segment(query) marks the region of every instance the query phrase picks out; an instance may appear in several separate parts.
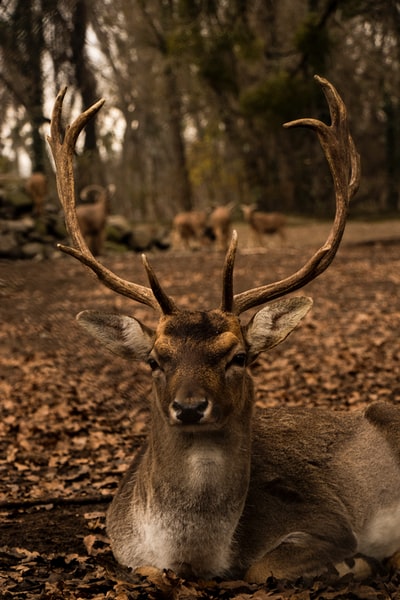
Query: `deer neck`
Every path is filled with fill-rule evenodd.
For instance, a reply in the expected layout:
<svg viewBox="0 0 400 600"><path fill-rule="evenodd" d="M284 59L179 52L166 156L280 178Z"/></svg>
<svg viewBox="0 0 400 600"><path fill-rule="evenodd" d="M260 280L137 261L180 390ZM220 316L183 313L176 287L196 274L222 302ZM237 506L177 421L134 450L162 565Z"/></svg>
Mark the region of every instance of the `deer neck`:
<svg viewBox="0 0 400 600"><path fill-rule="evenodd" d="M149 486L146 495L165 503L165 498L169 497L173 503L183 496L186 502L191 502L199 508L209 506L210 501L217 505L229 502L231 506L242 506L247 492L250 474L251 442L251 410L238 426L236 418L234 427L231 423L216 431L206 431L186 432L178 427L172 427L164 421L160 421L157 426L152 428L148 441L148 445L143 467L152 476L147 479Z"/></svg>
<svg viewBox="0 0 400 600"><path fill-rule="evenodd" d="M235 532L242 514L248 490L250 470L250 426L242 427L239 435L233 435L231 431L224 431L197 433L183 433L165 423L150 434L147 449L135 477L136 483L132 501L138 534L135 543L135 550L143 564L153 564L160 568L170 568L188 576L213 576L230 571L236 550L234 540ZM138 564L135 557L132 564Z"/></svg>

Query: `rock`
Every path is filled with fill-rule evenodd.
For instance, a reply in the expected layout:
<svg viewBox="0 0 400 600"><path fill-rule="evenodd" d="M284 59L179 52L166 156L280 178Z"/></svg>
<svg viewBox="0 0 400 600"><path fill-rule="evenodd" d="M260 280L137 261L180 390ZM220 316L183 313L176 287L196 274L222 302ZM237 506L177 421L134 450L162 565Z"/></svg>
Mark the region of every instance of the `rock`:
<svg viewBox="0 0 400 600"><path fill-rule="evenodd" d="M129 248L138 251L142 251L150 249L152 245L153 239L153 235L151 230L148 225L140 225L134 227L128 244Z"/></svg>
<svg viewBox="0 0 400 600"><path fill-rule="evenodd" d="M44 258L46 254L45 247L43 243L37 242L29 242L24 244L23 244L21 248L22 258L28 259L37 258Z"/></svg>
<svg viewBox="0 0 400 600"><path fill-rule="evenodd" d="M0 233L0 257L14 259L21 258L22 253L18 241L17 235L13 232L9 232L5 233Z"/></svg>
<svg viewBox="0 0 400 600"><path fill-rule="evenodd" d="M107 239L113 242L120 244L124 244L129 243L132 233L132 227L128 219L121 215L111 215L107 218L106 233Z"/></svg>
<svg viewBox="0 0 400 600"><path fill-rule="evenodd" d="M16 184L11 186L7 186L1 193L1 198L0 215L2 218L13 219L17 218L18 216L31 211L32 209L32 201Z"/></svg>
<svg viewBox="0 0 400 600"><path fill-rule="evenodd" d="M170 245L168 234L165 228L155 224L142 224L133 227L131 239L129 243L130 248L136 251L142 251L151 249L155 246L159 249L167 249Z"/></svg>
<svg viewBox="0 0 400 600"><path fill-rule="evenodd" d="M0 220L0 232L12 232L16 233L27 234L35 229L35 222L32 217L26 216L20 219L4 220Z"/></svg>

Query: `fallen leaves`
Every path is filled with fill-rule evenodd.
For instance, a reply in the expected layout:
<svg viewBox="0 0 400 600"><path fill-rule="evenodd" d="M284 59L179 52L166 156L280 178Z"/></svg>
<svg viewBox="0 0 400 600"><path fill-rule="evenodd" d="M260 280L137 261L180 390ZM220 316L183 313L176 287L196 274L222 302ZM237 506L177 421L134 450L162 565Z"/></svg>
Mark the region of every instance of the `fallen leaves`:
<svg viewBox="0 0 400 600"><path fill-rule="evenodd" d="M334 599L399 600L400 573L398 556L391 560L388 573L360 585L348 579L335 586L324 580L291 584L271 579L262 587L239 581L187 582L169 572L133 574L115 563L105 533L105 509L130 461L142 443L147 424L147 398L150 393L150 378L146 365L127 363L102 351L78 329L73 317L84 307L131 313L153 326L156 318L146 309L112 295L69 258L44 263L0 262L2 288L0 346L0 598L7 600L76 600L80 598L119 600L163 599L276 600L287 597L296 600ZM400 245L343 247L331 268L303 292L314 297L314 308L300 328L285 343L257 360L253 367L259 405L304 405L351 410L365 406L372 400L394 401L400 397L399 291ZM219 305L222 258L218 253L198 253L188 257L174 257L174 273L169 255L157 255L152 261L169 293L176 297L180 306L205 308ZM237 291L288 275L310 254L309 248L296 250L272 249L266 253L238 254L236 277ZM121 275L146 283L137 256L108 258L108 263Z"/></svg>

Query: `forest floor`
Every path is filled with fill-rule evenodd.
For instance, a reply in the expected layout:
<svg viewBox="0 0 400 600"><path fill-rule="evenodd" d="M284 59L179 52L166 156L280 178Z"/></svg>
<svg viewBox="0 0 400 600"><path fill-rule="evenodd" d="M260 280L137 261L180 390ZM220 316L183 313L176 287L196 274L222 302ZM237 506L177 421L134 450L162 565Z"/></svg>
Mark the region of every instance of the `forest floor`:
<svg viewBox="0 0 400 600"><path fill-rule="evenodd" d="M227 600L292 598L296 600L354 598L375 600L400 599L400 564L393 560L386 571L360 584L348 578L333 584L323 579L292 584L271 579L261 587L238 581L182 581L172 573L135 575L115 564L107 540L104 523L106 507L133 455L143 442L148 420L147 398L151 388L148 366L128 363L103 351L75 325L74 315L85 308L131 313L151 325L156 317L146 308L132 303L102 288L95 278L73 259L62 256L44 262L0 260L0 598L9 600L105 598L112 600L213 598ZM301 405L348 411L359 409L376 400L400 402L400 220L374 224L350 223L337 256L329 270L305 288L305 293L314 297L314 308L295 333L266 356L261 356L252 367L260 406ZM156 252L149 257L165 288L182 307L213 308L219 304L223 255L210 249L196 252ZM236 292L283 277L300 267L325 238L327 225L313 223L290 228L286 244L282 245L273 240L267 249L253 248L247 240L238 254L235 275ZM132 254L105 257L104 262L121 276L146 284L140 256Z"/></svg>

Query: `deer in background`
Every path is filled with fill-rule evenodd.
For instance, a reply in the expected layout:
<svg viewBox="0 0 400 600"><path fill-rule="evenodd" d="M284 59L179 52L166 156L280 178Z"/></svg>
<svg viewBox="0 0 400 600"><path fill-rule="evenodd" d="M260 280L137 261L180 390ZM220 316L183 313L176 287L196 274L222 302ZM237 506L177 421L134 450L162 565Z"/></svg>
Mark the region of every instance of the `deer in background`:
<svg viewBox="0 0 400 600"><path fill-rule="evenodd" d="M207 237L208 215L206 211L201 210L195 211L193 210L179 213L174 217L172 226L173 240L173 246L177 248L182 247L186 249L193 249L205 245L208 241Z"/></svg>
<svg viewBox="0 0 400 600"><path fill-rule="evenodd" d="M234 202L214 208L211 212L204 210L190 211L179 213L174 217L173 224L173 246L177 248L181 247L195 249L207 245L212 241L215 241L219 249L226 250L229 244L229 239L231 227L231 211L235 204Z"/></svg>
<svg viewBox="0 0 400 600"><path fill-rule="evenodd" d="M130 316L89 311L79 313L78 323L110 350L131 360L146 361L152 371L153 393L149 401L151 421L146 447L131 465L108 511L107 528L116 560L134 569L143 565L172 569L182 577L243 577L252 582L264 582L269 575L291 579L319 574L329 570L342 574L352 569L359 573L365 562L358 554L380 560L400 549L400 407L388 404L373 403L364 411L350 413L286 407L255 412L253 383L248 368L258 355L282 342L307 314L313 301L305 296L284 297L318 277L331 263L341 242L350 200L359 186L359 158L349 132L345 106L334 87L325 79L317 78L327 98L332 120L331 126L308 118L286 123L286 127L304 126L316 131L332 173L337 210L328 239L298 271L282 280L234 294L233 275L237 238L234 232L223 266L221 307L207 311L181 309L164 290L145 256L143 260L150 287L124 280L102 265L90 252L79 229L74 205L73 154L78 134L103 104L102 100L80 115L62 137L61 114L65 89L58 95L53 111L49 141L56 164L58 188L73 246L59 248L88 266L108 288L160 312L159 323L154 330ZM241 321L240 314L266 303L246 324Z"/></svg>
<svg viewBox="0 0 400 600"><path fill-rule="evenodd" d="M46 175L42 172L34 171L27 180L25 186L25 190L32 200L33 206L33 211L35 215L39 217L43 214L45 200L47 196L48 192L48 184Z"/></svg>
<svg viewBox="0 0 400 600"><path fill-rule="evenodd" d="M226 251L229 245L229 240L231 232L231 216L232 210L235 205L235 201L223 206L218 206L214 208L209 217L208 222L214 234L217 247L221 250Z"/></svg>
<svg viewBox="0 0 400 600"><path fill-rule="evenodd" d="M268 213L257 210L255 204L250 205L241 205L245 220L247 221L253 234L254 235L259 246L263 246L263 235L267 234L269 235L277 233L279 236L282 242L284 242L286 238L285 231L286 221L286 217L282 214L278 212L274 212Z"/></svg>
<svg viewBox="0 0 400 600"><path fill-rule="evenodd" d="M98 255L102 252L106 234L106 224L109 211L109 192L107 188L96 184L92 184L84 187L79 194L80 200L84 203L77 206L76 211L79 226L92 254Z"/></svg>

